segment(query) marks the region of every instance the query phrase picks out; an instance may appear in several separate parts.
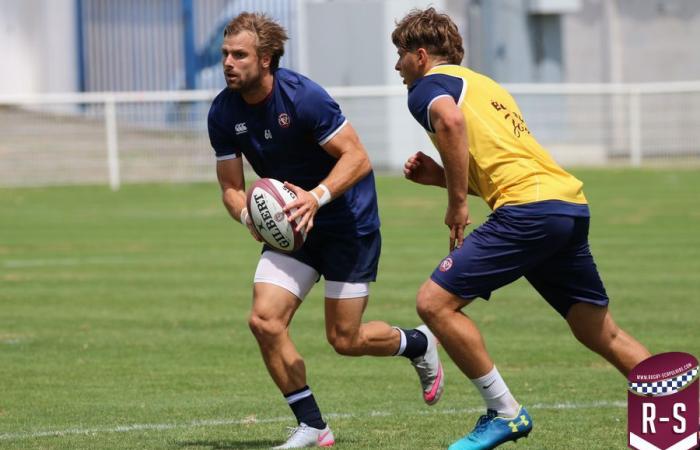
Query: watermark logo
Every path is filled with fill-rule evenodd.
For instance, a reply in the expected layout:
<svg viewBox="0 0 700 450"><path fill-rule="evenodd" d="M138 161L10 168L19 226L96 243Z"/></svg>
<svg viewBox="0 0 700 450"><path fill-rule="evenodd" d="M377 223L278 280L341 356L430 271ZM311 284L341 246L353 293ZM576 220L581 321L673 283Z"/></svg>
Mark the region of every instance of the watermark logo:
<svg viewBox="0 0 700 450"><path fill-rule="evenodd" d="M641 450L688 450L698 447L700 396L698 376L698 360L690 354L678 352L670 352L652 356L636 366L628 376L628 444L630 448Z"/></svg>

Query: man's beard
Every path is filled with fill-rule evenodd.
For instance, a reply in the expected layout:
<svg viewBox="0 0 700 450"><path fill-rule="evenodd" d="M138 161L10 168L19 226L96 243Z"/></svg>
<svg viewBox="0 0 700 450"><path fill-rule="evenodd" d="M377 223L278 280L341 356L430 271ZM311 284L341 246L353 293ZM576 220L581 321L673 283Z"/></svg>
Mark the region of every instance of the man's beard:
<svg viewBox="0 0 700 450"><path fill-rule="evenodd" d="M230 89L243 94L256 90L261 84L262 72L259 67L258 74L244 81L239 78L240 81L237 87L236 86L232 86L227 83L227 87Z"/></svg>

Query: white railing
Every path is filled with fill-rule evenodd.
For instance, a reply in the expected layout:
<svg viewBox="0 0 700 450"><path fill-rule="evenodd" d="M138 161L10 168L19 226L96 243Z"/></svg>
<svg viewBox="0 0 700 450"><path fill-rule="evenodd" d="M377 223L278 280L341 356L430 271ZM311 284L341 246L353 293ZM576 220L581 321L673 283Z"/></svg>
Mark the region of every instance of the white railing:
<svg viewBox="0 0 700 450"><path fill-rule="evenodd" d="M118 189L122 182L214 180L213 155L208 143L206 120L209 104L217 92L205 91L167 92L117 92L0 96L0 186L43 185L108 182L112 189ZM512 84L506 86L518 100L530 129L563 165L597 165L624 164L634 166L659 163L683 164L700 162L700 84L692 82L634 84ZM377 169L398 171L407 155L418 149L428 150L431 146L424 133L407 111L405 86L339 87L329 89L359 133Z"/></svg>

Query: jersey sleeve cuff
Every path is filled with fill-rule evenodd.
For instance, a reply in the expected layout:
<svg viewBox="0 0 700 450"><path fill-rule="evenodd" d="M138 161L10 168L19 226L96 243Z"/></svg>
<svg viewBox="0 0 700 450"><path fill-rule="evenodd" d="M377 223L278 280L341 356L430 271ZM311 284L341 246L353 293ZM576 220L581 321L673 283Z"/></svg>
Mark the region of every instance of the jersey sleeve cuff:
<svg viewBox="0 0 700 450"><path fill-rule="evenodd" d="M216 155L216 160L218 161L222 161L235 159L239 157L239 155L235 153L233 154L217 156Z"/></svg>
<svg viewBox="0 0 700 450"><path fill-rule="evenodd" d="M332 139L338 133L339 133L342 128L348 124L348 120L346 119L343 123L325 137L319 141L319 145L324 145Z"/></svg>
<svg viewBox="0 0 700 450"><path fill-rule="evenodd" d="M430 132L434 133L434 128L433 128L430 116L430 110L434 102L438 99L443 97L447 97L451 98L453 97L449 94L441 94L436 96L431 100L426 108L426 123L428 126Z"/></svg>

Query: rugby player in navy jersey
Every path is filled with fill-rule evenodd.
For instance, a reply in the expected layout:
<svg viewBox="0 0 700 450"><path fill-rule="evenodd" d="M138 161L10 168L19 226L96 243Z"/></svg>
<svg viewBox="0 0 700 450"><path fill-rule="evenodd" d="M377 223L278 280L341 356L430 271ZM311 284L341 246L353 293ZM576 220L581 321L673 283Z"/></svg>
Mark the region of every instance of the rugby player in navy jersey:
<svg viewBox="0 0 700 450"><path fill-rule="evenodd" d="M449 251L417 293L417 308L420 316L440 340L453 361L472 382L485 401L487 413L479 418L473 431L451 445L448 450L486 450L528 435L532 429L532 418L512 395L489 355L479 330L463 309L478 297L488 300L492 292L523 276L566 321L576 338L590 349L598 353L625 375L651 354L636 339L618 327L608 310L608 298L588 245L589 209L580 181L560 167L531 134L514 99L508 92L491 79L460 65L464 53L461 38L454 22L447 16L430 9L414 10L397 23L391 38L399 53L395 67L408 87L408 107L414 117L426 131L439 152L443 167L421 151L408 158L404 168L405 177L417 183L446 188L448 200L444 223L450 228ZM469 223L468 194L481 197L493 211L488 220L465 237L464 230ZM513 329L513 344L528 348Z"/></svg>
<svg viewBox="0 0 700 450"><path fill-rule="evenodd" d="M362 316L368 302L369 284L376 278L381 242L374 177L367 154L353 128L344 117L335 101L319 85L302 75L278 66L287 37L284 29L264 14L242 13L227 24L221 49L226 88L213 100L208 119L210 141L216 153L218 178L222 191L223 203L232 217L246 225L254 238L259 239L245 207L245 189L242 156L246 158L258 176L279 179L297 194L297 198L287 209L298 208L290 220L300 217L299 229L305 228L308 234L304 247L294 253L284 254L264 245L254 277L253 304L249 322L270 375L290 405L298 424L285 443L276 448L296 448L334 445L334 435L324 420L306 380L305 364L290 338L288 328L296 311L311 288L322 276L325 280L325 315L327 340L339 354L353 356L367 355L382 356L402 355L409 358L419 376L425 402L432 405L440 398L444 380L434 337L424 325L407 331L379 321L362 323Z"/></svg>

